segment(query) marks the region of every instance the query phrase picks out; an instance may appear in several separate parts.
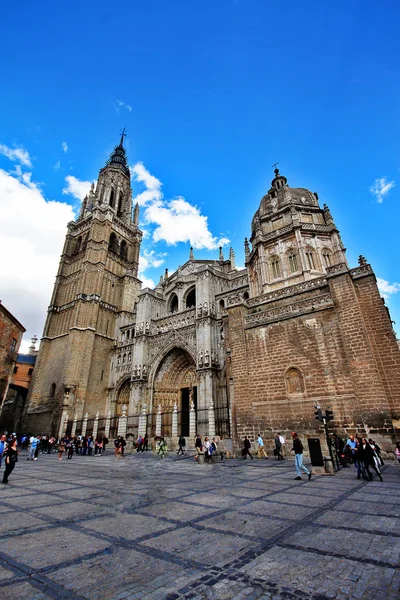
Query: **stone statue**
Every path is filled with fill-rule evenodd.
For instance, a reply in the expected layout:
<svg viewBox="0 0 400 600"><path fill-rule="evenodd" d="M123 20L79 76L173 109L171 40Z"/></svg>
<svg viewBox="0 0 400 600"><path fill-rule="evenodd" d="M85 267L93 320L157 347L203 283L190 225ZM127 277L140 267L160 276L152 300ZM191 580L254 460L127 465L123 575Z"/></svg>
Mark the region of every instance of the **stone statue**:
<svg viewBox="0 0 400 600"><path fill-rule="evenodd" d="M137 365L135 365L133 371L133 378L136 378L137 376Z"/></svg>
<svg viewBox="0 0 400 600"><path fill-rule="evenodd" d="M149 322L146 322L145 329L145 333L148 334L150 330L150 326Z"/></svg>
<svg viewBox="0 0 400 600"><path fill-rule="evenodd" d="M204 302L203 306L203 310L204 316L207 316L208 314L208 306L207 302Z"/></svg>
<svg viewBox="0 0 400 600"><path fill-rule="evenodd" d="M215 316L215 304L216 303L212 302L210 308L210 312L211 316Z"/></svg>
<svg viewBox="0 0 400 600"><path fill-rule="evenodd" d="M139 326L139 333L143 333L144 329L144 324L142 321Z"/></svg>
<svg viewBox="0 0 400 600"><path fill-rule="evenodd" d="M140 380L141 374L141 366L139 365L137 365L137 378L139 378Z"/></svg>
<svg viewBox="0 0 400 600"><path fill-rule="evenodd" d="M145 365L143 365L142 372L142 376L143 378L147 378L147 366Z"/></svg>
<svg viewBox="0 0 400 600"><path fill-rule="evenodd" d="M209 365L209 353L207 349L204 354L204 365L207 366Z"/></svg>
<svg viewBox="0 0 400 600"><path fill-rule="evenodd" d="M198 317L201 317L202 315L202 305L200 302L198 305Z"/></svg>
<svg viewBox="0 0 400 600"><path fill-rule="evenodd" d="M217 359L216 354L213 350L211 353L211 357L212 365L215 365L217 363Z"/></svg>
<svg viewBox="0 0 400 600"><path fill-rule="evenodd" d="M199 354L198 359L199 367L203 367L203 351L200 351Z"/></svg>

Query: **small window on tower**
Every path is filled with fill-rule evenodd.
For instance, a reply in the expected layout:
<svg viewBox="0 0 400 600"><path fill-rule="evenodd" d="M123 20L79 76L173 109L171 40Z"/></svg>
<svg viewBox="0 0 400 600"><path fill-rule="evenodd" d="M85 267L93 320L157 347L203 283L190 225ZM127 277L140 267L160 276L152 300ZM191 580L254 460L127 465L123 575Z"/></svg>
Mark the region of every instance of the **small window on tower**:
<svg viewBox="0 0 400 600"><path fill-rule="evenodd" d="M311 251L307 251L306 253L306 257L307 265L310 270L313 269L315 269L315 263L313 254Z"/></svg>
<svg viewBox="0 0 400 600"><path fill-rule="evenodd" d="M321 255L323 256L324 266L326 267L330 267L332 263L331 258L331 256L329 252L325 252Z"/></svg>
<svg viewBox="0 0 400 600"><path fill-rule="evenodd" d="M115 204L115 196L114 189L111 189L109 200L109 206L113 208Z"/></svg>
<svg viewBox="0 0 400 600"><path fill-rule="evenodd" d="M122 192L120 192L118 197L117 212L117 216L121 216L122 214L122 201L123 199Z"/></svg>
<svg viewBox="0 0 400 600"><path fill-rule="evenodd" d="M31 376L33 372L33 368L30 368L28 371L28 376Z"/></svg>
<svg viewBox="0 0 400 600"><path fill-rule="evenodd" d="M281 275L281 270L280 261L279 257L275 256L271 259L272 274L274 279L276 279L280 277Z"/></svg>
<svg viewBox="0 0 400 600"><path fill-rule="evenodd" d="M289 265L291 273L298 271L298 262L297 255L296 253L292 253L288 255Z"/></svg>
<svg viewBox="0 0 400 600"><path fill-rule="evenodd" d="M120 248L120 254L122 258L126 259L127 257L127 245L126 241L122 240Z"/></svg>
<svg viewBox="0 0 400 600"><path fill-rule="evenodd" d="M109 250L111 250L115 252L117 251L118 244L117 239L117 237L115 233L111 233L110 235L109 242Z"/></svg>

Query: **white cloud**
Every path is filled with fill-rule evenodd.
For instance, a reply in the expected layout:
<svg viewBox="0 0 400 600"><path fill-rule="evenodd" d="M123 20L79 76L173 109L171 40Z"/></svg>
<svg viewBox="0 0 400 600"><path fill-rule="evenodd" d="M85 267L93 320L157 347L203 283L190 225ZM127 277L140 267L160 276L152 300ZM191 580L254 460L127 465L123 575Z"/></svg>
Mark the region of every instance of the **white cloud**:
<svg viewBox="0 0 400 600"><path fill-rule="evenodd" d="M61 165L61 163L59 159L55 164L54 167L55 170L59 170Z"/></svg>
<svg viewBox="0 0 400 600"><path fill-rule="evenodd" d="M69 148L68 147L67 143L64 140L62 143L62 149L64 153L67 153Z"/></svg>
<svg viewBox="0 0 400 600"><path fill-rule="evenodd" d="M162 183L145 168L142 162L138 162L130 169L132 177L137 181L144 184L146 190L137 195L134 199L134 202L138 202L140 206L144 206L149 203L161 200L163 197L161 190Z"/></svg>
<svg viewBox="0 0 400 600"><path fill-rule="evenodd" d="M132 107L128 104L120 100L115 100L115 102L113 102L113 105L118 115L120 114L120 109L124 108L130 112L132 112Z"/></svg>
<svg viewBox="0 0 400 600"><path fill-rule="evenodd" d="M135 197L134 201L145 207L143 217L146 224L157 225L153 231L153 238L154 242L163 241L170 245L174 245L180 242L189 242L195 248L212 250L229 243L228 239L224 237L220 239L212 235L208 228L208 217L201 214L200 209L186 201L182 196L168 201L164 200L161 189L162 183L147 170L142 162L137 162L131 169L132 177L144 185L146 189Z"/></svg>
<svg viewBox="0 0 400 600"><path fill-rule="evenodd" d="M387 181L387 177L379 177L381 178L376 178L373 184L370 188L370 192L374 195L378 203L382 203L384 198L390 191L395 185L395 181Z"/></svg>
<svg viewBox="0 0 400 600"><path fill-rule="evenodd" d="M400 292L400 284L398 283L390 283L387 281L383 279L379 278L377 278L377 284L382 297L386 300L389 300L390 296L399 292Z"/></svg>
<svg viewBox="0 0 400 600"><path fill-rule="evenodd" d="M5 145L0 144L0 154L2 154L8 158L12 161L18 162L27 167L32 167L32 163L29 154L25 149L21 148L16 148L12 149Z"/></svg>
<svg viewBox="0 0 400 600"><path fill-rule="evenodd" d="M67 184L62 191L63 194L67 194L71 195L80 200L83 200L90 190L92 183L91 181L82 181L74 176L69 175L64 178Z"/></svg>
<svg viewBox="0 0 400 600"><path fill-rule="evenodd" d="M52 291L66 232L66 224L74 218L72 207L64 202L46 201L37 183L32 182L31 173L9 173L0 169L0 256L10 258L6 260L0 260L0 279L2 287L2 300L7 309L17 317L27 330L24 339L29 341L33 334L41 335ZM25 341L24 350L30 344Z"/></svg>
<svg viewBox="0 0 400 600"><path fill-rule="evenodd" d="M153 289L155 288L155 284L154 281L150 278L144 277L141 275L139 275L139 278L142 282L142 289L147 288Z"/></svg>

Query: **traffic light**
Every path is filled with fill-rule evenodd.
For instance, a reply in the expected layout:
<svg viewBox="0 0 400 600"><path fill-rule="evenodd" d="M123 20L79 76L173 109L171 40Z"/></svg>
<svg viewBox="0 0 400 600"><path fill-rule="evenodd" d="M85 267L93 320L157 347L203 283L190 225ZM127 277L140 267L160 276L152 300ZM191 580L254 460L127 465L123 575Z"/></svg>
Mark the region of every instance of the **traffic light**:
<svg viewBox="0 0 400 600"><path fill-rule="evenodd" d="M334 420L334 418L333 411L329 410L326 410L325 413L325 418L327 422L333 420Z"/></svg>
<svg viewBox="0 0 400 600"><path fill-rule="evenodd" d="M315 420L318 420L322 422L323 420L322 412L320 408L316 410L315 410L314 414L315 416Z"/></svg>

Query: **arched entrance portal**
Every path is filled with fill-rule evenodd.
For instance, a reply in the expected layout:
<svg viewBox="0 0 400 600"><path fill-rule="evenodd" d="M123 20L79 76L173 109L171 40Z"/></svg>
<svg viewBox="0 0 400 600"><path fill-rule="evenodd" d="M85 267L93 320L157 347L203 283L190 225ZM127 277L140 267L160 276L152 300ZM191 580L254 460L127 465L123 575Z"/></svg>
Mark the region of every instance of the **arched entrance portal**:
<svg viewBox="0 0 400 600"><path fill-rule="evenodd" d="M125 405L129 408L130 386L130 381L129 379L122 383L119 389L114 405L114 411L111 411L114 417L120 417L122 414L122 406Z"/></svg>
<svg viewBox="0 0 400 600"><path fill-rule="evenodd" d="M196 366L194 361L188 352L180 348L176 347L169 352L160 363L154 379L153 396L153 425L155 428L155 414L161 405L162 421L162 432L164 436L172 436L172 415L175 402L178 409L178 435L189 436L189 419L190 407L192 400L196 411L197 403Z"/></svg>

